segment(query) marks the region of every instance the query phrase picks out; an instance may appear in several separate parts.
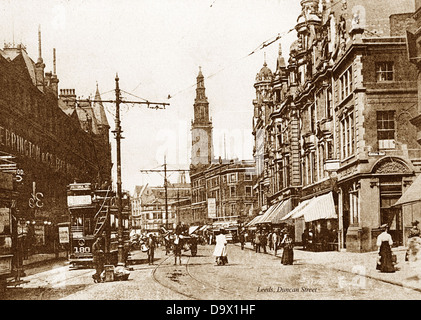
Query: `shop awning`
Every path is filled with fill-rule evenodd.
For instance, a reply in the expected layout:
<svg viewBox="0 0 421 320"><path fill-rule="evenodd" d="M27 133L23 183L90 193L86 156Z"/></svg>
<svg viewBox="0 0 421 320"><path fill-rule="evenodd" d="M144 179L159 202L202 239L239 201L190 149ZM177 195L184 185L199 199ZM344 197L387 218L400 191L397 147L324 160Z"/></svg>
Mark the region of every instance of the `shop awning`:
<svg viewBox="0 0 421 320"><path fill-rule="evenodd" d="M203 231L207 230L210 226L208 225L204 225L200 227L199 230L199 231Z"/></svg>
<svg viewBox="0 0 421 320"><path fill-rule="evenodd" d="M189 234L190 234L194 233L198 228L199 230L199 226L193 226L189 227Z"/></svg>
<svg viewBox="0 0 421 320"><path fill-rule="evenodd" d="M256 223L263 223L270 222L267 219L272 213L279 204L280 203L273 205L266 210L266 211Z"/></svg>
<svg viewBox="0 0 421 320"><path fill-rule="evenodd" d="M397 206L404 205L416 202L421 201L421 173L410 186L407 190L398 200L393 206Z"/></svg>
<svg viewBox="0 0 421 320"><path fill-rule="evenodd" d="M280 218L281 222L298 218L302 216L301 214L302 210L303 209L309 204L312 199L308 200L306 200L302 202L296 207L286 215L282 218L281 219Z"/></svg>
<svg viewBox="0 0 421 320"><path fill-rule="evenodd" d="M291 199L287 199L277 204L270 214L266 217L265 222L269 222L273 224L277 224L281 223L282 218L286 216L291 210L292 206L291 201Z"/></svg>
<svg viewBox="0 0 421 320"><path fill-rule="evenodd" d="M263 214L259 215L258 215L251 220L246 226L252 226L256 224L262 219L263 215Z"/></svg>
<svg viewBox="0 0 421 320"><path fill-rule="evenodd" d="M336 219L337 216L334 204L332 192L325 194L302 202L281 220L296 219L304 217L305 222L309 222L317 220L326 219Z"/></svg>

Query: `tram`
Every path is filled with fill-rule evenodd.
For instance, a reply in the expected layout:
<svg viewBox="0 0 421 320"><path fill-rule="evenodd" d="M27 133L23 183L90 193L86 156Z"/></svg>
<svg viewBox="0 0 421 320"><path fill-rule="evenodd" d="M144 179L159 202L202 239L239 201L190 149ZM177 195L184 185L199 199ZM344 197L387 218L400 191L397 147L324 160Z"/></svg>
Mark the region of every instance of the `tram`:
<svg viewBox="0 0 421 320"><path fill-rule="evenodd" d="M116 199L115 192L109 190L100 190L94 189L91 183L73 183L68 185L67 196L67 203L70 217L69 244L69 260L71 267L85 266L89 267L93 267L93 259L92 246L97 236L102 235L104 240L105 257L107 264L117 264L118 258L118 210L115 199ZM123 230L124 241L128 242L128 214L123 214Z"/></svg>

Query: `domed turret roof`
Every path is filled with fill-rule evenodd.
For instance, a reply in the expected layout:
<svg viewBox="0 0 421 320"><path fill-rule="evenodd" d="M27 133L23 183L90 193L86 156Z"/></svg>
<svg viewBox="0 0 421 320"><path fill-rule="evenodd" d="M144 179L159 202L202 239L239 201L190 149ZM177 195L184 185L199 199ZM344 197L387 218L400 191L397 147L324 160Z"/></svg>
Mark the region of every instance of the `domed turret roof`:
<svg viewBox="0 0 421 320"><path fill-rule="evenodd" d="M262 81L263 80L272 80L273 76L273 74L271 70L267 67L267 65L266 60L263 65L263 66L260 71L257 75L256 80Z"/></svg>

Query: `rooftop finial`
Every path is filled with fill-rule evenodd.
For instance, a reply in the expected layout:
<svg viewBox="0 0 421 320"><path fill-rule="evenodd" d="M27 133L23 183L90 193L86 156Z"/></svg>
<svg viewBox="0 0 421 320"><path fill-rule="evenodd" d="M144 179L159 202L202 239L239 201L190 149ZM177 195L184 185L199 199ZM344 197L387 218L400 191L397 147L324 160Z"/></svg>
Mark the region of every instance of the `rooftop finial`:
<svg viewBox="0 0 421 320"><path fill-rule="evenodd" d="M39 52L38 62L41 63L43 62L42 56L41 43L41 25L39 25L38 34L38 54Z"/></svg>
<svg viewBox="0 0 421 320"><path fill-rule="evenodd" d="M56 50L57 49L53 48L53 74L56 75Z"/></svg>
<svg viewBox="0 0 421 320"><path fill-rule="evenodd" d="M264 52L264 66L267 66L266 59L266 52Z"/></svg>

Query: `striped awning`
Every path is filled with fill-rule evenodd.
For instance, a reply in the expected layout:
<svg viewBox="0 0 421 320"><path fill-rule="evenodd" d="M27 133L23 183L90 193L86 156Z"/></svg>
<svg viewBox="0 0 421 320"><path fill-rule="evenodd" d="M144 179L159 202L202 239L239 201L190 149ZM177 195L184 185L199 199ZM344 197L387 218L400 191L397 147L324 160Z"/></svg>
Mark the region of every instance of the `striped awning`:
<svg viewBox="0 0 421 320"><path fill-rule="evenodd" d="M271 221L268 221L268 217L271 215L274 210L279 204L275 204L270 207L266 211L256 223L266 223Z"/></svg>
<svg viewBox="0 0 421 320"><path fill-rule="evenodd" d="M255 217L248 223L247 224L246 226L252 226L256 224L262 219L263 215L264 214L259 214L261 215L258 215Z"/></svg>
<svg viewBox="0 0 421 320"><path fill-rule="evenodd" d="M404 205L421 201L421 191L420 193L421 187L421 173L410 186L398 200L393 206L395 206Z"/></svg>
<svg viewBox="0 0 421 320"><path fill-rule="evenodd" d="M306 200L302 202L296 207L281 219L281 222L298 218L301 216L302 209L303 209L309 204L312 199L308 200Z"/></svg>
<svg viewBox="0 0 421 320"><path fill-rule="evenodd" d="M281 220L296 219L304 217L305 222L309 222L317 220L326 219L335 219L338 217L336 213L332 192L304 201L301 203L288 214Z"/></svg>
<svg viewBox="0 0 421 320"><path fill-rule="evenodd" d="M279 205L276 206L276 207L268 217L267 219L270 223L274 224L278 224L282 222L282 218L284 217L291 211L292 207L291 199L287 199L277 204Z"/></svg>

